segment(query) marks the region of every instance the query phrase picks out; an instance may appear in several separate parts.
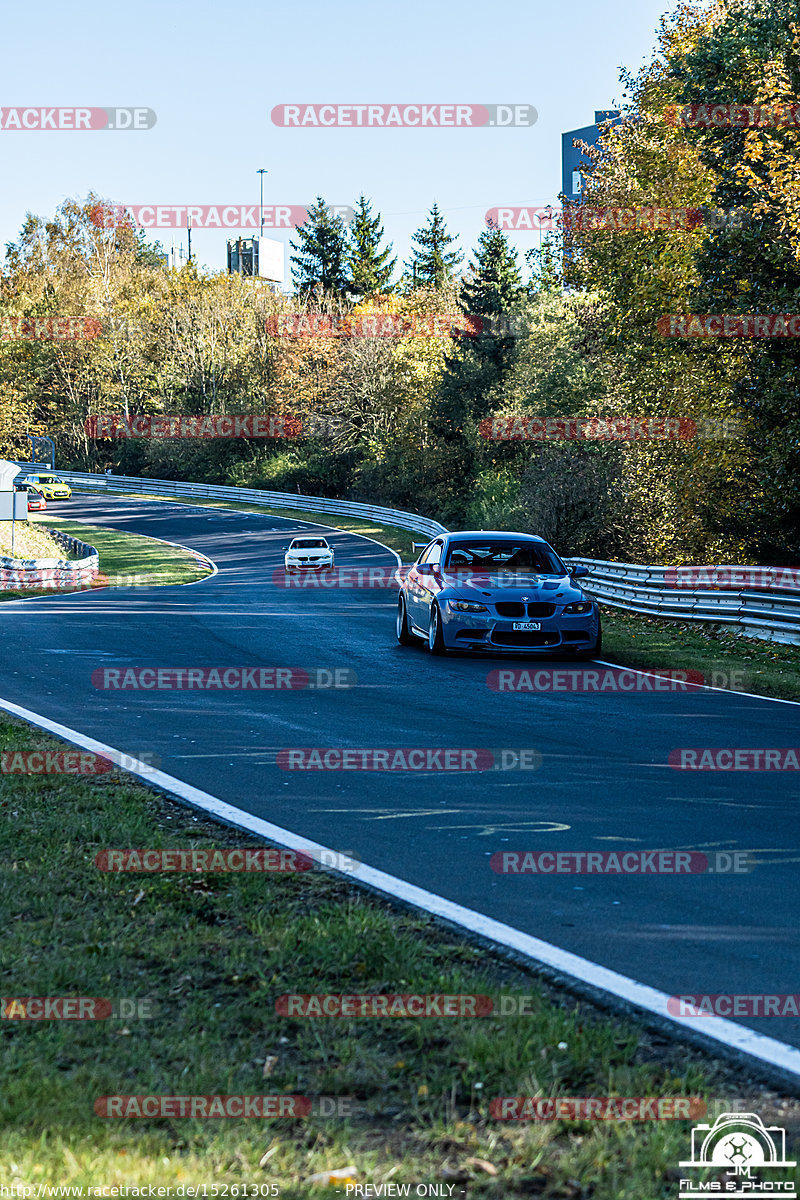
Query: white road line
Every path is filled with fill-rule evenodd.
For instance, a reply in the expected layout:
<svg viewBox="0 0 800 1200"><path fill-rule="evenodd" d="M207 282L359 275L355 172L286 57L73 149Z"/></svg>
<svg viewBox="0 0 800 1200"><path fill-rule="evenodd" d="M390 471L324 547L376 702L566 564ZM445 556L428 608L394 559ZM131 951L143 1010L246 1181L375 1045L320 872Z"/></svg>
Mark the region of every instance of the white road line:
<svg viewBox="0 0 800 1200"><path fill-rule="evenodd" d="M669 1012L667 994L444 898L362 863L356 870L336 872L348 878L355 879L380 892L436 916L477 935L649 1013L686 1034L689 1027ZM161 771L154 771L150 765L136 760L136 767L126 764L125 769L148 785L173 795L225 823L248 831L275 844L292 849L318 852L331 849L248 813ZM800 1050L720 1017L700 1017L691 1032L700 1034L704 1040L748 1056L770 1067L776 1067L800 1082ZM120 766L123 752L0 697L0 709L87 750L106 756Z"/></svg>
<svg viewBox="0 0 800 1200"><path fill-rule="evenodd" d="M691 683L691 689L700 688L707 690L722 692L729 695L739 695L759 700L794 705L799 705L800 701L796 701L744 692L733 689L719 688L713 685ZM656 678L662 677L657 671L624 666L604 660L592 660L593 662L618 669Z"/></svg>

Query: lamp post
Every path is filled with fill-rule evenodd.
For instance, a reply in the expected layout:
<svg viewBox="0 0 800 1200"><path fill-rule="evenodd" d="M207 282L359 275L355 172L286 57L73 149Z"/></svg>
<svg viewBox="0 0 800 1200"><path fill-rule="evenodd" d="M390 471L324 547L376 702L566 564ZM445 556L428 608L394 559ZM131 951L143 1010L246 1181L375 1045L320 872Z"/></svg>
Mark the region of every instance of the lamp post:
<svg viewBox="0 0 800 1200"><path fill-rule="evenodd" d="M539 249L541 253L542 237L542 227L544 222L546 222L550 225L555 214L552 205L547 205L543 213L538 213L537 218L539 225Z"/></svg>
<svg viewBox="0 0 800 1200"><path fill-rule="evenodd" d="M267 173L267 169L256 169L260 176L260 238L263 238L263 175Z"/></svg>

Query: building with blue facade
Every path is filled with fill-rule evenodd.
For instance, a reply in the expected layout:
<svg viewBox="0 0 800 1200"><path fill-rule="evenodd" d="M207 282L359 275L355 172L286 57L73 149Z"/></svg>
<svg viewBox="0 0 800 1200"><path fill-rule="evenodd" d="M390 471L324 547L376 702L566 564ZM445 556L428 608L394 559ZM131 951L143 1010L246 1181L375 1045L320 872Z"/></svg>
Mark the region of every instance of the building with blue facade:
<svg viewBox="0 0 800 1200"><path fill-rule="evenodd" d="M600 136L600 124L609 121L618 122L622 119L619 110L595 111L595 124L570 131L562 134L562 189L567 201L576 202L580 201L583 188L583 178L590 165L584 151L578 147L573 146L573 140L578 139L591 145L597 144Z"/></svg>

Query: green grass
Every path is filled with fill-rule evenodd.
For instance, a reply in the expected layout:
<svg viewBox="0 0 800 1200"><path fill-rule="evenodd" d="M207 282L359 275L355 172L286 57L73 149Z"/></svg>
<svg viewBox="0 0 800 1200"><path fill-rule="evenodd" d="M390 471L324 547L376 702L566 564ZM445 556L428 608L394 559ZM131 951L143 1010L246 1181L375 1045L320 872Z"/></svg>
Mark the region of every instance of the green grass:
<svg viewBox="0 0 800 1200"><path fill-rule="evenodd" d="M85 777L0 775L0 927L3 931L1 996L84 996L149 1000L152 1018L69 1022L0 1019L0 1164L3 1183L118 1184L278 1184L282 1198L310 1195L309 1175L352 1165L358 1183L453 1183L453 1195L587 1197L603 1200L675 1200L677 1163L690 1147L688 1122L508 1124L491 1119L487 1106L494 1095L745 1096L746 1109L787 1124L776 1097L743 1073L599 1011L440 929L432 920L397 909L343 879L321 874L107 874L95 869L94 856L107 847L216 847L253 845L255 840L196 816L121 773ZM288 1019L275 1014L275 999L283 993L412 992L528 995L532 1015L457 1019ZM92 1111L96 1097L117 1094L297 1094L345 1098L352 1107L348 1117L281 1120L101 1119ZM0 717L0 751L61 748L58 742L12 718Z"/></svg>
<svg viewBox="0 0 800 1200"><path fill-rule="evenodd" d="M618 609L602 606L603 638L603 658L625 666L645 668L701 671L707 682L717 687L791 700L800 700L800 648L735 635L717 627L627 614Z"/></svg>
<svg viewBox="0 0 800 1200"><path fill-rule="evenodd" d="M208 577L209 572L198 566L194 557L189 551L155 539L63 519L47 513L31 514L31 524L51 527L96 547L99 553L100 577L95 586L139 586L148 587L187 583ZM28 597L68 593L78 589L21 589L0 591L0 601Z"/></svg>
<svg viewBox="0 0 800 1200"><path fill-rule="evenodd" d="M12 523L8 521L0 522L0 555L21 560L38 558L42 559L46 558L67 559L74 556L67 554L45 528L39 527L35 521L14 521L13 556L12 552Z"/></svg>

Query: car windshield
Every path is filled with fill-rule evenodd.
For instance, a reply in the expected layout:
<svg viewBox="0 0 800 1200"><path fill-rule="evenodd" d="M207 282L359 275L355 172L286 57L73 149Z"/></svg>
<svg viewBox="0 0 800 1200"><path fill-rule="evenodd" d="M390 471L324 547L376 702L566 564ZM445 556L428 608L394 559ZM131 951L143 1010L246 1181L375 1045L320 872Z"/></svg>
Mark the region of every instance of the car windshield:
<svg viewBox="0 0 800 1200"><path fill-rule="evenodd" d="M444 568L484 572L508 572L524 574L544 574L562 577L567 570L552 550L543 544L508 540L476 541L451 543Z"/></svg>
<svg viewBox="0 0 800 1200"><path fill-rule="evenodd" d="M327 549L327 542L323 539L306 538L304 539L296 539L292 544L292 548L299 549Z"/></svg>

